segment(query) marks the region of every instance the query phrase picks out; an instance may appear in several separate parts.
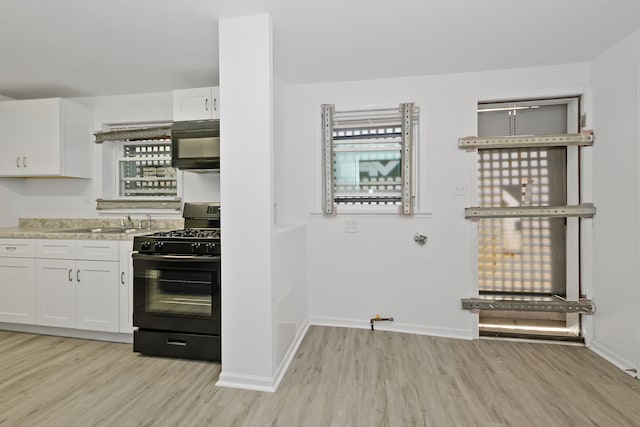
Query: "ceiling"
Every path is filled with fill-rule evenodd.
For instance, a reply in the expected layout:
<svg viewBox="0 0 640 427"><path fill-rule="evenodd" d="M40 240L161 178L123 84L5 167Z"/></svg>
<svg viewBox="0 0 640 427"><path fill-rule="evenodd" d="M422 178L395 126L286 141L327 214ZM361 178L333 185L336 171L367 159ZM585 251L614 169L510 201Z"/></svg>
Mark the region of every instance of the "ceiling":
<svg viewBox="0 0 640 427"><path fill-rule="evenodd" d="M218 84L218 20L267 12L273 20L275 73L284 84L343 81L515 68L589 61L640 26L640 2L635 0L220 0L0 0L0 94L11 98L70 97L143 93Z"/></svg>

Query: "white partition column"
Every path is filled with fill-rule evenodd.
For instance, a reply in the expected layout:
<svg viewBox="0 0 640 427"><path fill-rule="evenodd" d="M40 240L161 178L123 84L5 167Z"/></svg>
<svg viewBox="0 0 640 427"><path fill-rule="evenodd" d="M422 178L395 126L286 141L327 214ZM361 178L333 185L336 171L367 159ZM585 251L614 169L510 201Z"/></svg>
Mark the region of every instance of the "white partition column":
<svg viewBox="0 0 640 427"><path fill-rule="evenodd" d="M222 213L222 369L217 385L268 391L275 390L274 375L275 358L273 342L272 271L271 248L272 244L273 206L272 175L273 124L272 24L269 15L257 15L246 17L219 20L220 97L225 100L221 112L221 161L220 190Z"/></svg>

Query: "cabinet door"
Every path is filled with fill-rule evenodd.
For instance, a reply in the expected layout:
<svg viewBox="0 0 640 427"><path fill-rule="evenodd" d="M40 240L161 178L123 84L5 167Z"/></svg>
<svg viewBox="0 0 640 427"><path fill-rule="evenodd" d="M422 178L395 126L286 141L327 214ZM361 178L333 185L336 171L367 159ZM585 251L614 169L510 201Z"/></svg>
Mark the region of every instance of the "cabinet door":
<svg viewBox="0 0 640 427"><path fill-rule="evenodd" d="M33 258L0 258L0 321L5 322L13 322L27 324L31 324L35 323L35 261Z"/></svg>
<svg viewBox="0 0 640 427"><path fill-rule="evenodd" d="M86 178L91 178L91 115L89 109L74 101L58 98L16 100L0 102L0 148L2 155L0 159L0 176L22 177L27 176L60 176Z"/></svg>
<svg viewBox="0 0 640 427"><path fill-rule="evenodd" d="M0 157L0 176L14 176L22 174L21 161L23 154L23 140L18 109L12 106L16 104L5 100L5 102L0 103L0 128L3 132L0 136L0 149L2 153Z"/></svg>
<svg viewBox="0 0 640 427"><path fill-rule="evenodd" d="M211 88L211 98L212 102L211 109L211 118L214 119L220 119L220 91L219 87L215 87Z"/></svg>
<svg viewBox="0 0 640 427"><path fill-rule="evenodd" d="M118 262L86 261L76 261L77 296L76 300L77 328L81 329L114 332L119 332L119 313L118 309L119 303L119 266Z"/></svg>
<svg viewBox="0 0 640 427"><path fill-rule="evenodd" d="M133 252L132 241L123 241L120 243L119 282L119 321L120 327L119 331L122 333L132 333L133 329L133 269L132 254Z"/></svg>
<svg viewBox="0 0 640 427"><path fill-rule="evenodd" d="M196 88L173 91L173 121L202 120L220 118L219 109L219 88L204 87L206 88Z"/></svg>
<svg viewBox="0 0 640 427"><path fill-rule="evenodd" d="M74 260L50 259L36 259L36 323L40 325L71 328L76 326L75 312L76 302L76 272Z"/></svg>
<svg viewBox="0 0 640 427"><path fill-rule="evenodd" d="M24 153L21 161L24 174L29 176L48 175L57 175L61 173L60 109L60 99L46 99L44 100L34 100L26 105L22 111L24 146Z"/></svg>

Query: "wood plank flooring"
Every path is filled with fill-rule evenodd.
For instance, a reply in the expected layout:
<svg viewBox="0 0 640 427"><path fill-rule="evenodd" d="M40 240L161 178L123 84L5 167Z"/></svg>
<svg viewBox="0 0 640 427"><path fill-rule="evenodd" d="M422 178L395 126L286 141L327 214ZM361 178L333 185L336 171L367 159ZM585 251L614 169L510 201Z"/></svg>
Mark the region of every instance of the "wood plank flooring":
<svg viewBox="0 0 640 427"><path fill-rule="evenodd" d="M277 393L266 393L214 387L221 366L213 363L141 356L132 352L131 345L0 331L0 426L6 426L296 426L640 426L640 382L619 370L587 349L577 346L485 340L469 341L360 329L310 327Z"/></svg>

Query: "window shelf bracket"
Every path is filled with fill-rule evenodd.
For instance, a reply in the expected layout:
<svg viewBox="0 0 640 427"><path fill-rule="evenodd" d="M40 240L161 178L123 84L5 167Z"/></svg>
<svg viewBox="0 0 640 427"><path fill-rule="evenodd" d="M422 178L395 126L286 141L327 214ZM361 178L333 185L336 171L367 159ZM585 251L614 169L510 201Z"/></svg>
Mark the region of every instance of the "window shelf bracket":
<svg viewBox="0 0 640 427"><path fill-rule="evenodd" d="M596 208L592 205L583 204L585 205L561 206L520 207L475 207L465 208L465 219L500 218L542 217L556 218L561 217L573 217L592 218L596 212Z"/></svg>
<svg viewBox="0 0 640 427"><path fill-rule="evenodd" d="M593 146L593 134L589 133L583 133L581 134L536 135L516 136L469 137L460 138L458 142L459 148L468 150L479 149L514 148L562 147L565 146Z"/></svg>

